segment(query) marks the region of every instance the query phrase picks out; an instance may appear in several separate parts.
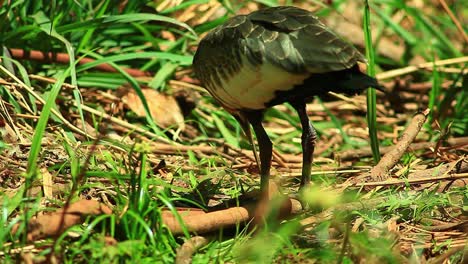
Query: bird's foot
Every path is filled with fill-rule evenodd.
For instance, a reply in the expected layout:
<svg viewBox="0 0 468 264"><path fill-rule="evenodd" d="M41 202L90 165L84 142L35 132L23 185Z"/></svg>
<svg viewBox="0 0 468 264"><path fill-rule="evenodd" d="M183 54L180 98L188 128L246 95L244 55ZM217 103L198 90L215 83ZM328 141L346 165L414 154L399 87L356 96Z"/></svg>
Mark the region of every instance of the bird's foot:
<svg viewBox="0 0 468 264"><path fill-rule="evenodd" d="M300 211L308 211L310 208L309 203L304 199L302 194L298 193L294 194L292 194L289 196L291 200L293 200L299 203L301 208Z"/></svg>
<svg viewBox="0 0 468 264"><path fill-rule="evenodd" d="M310 189L309 187L311 186L310 181L309 183L303 184L301 184L297 193L293 194L290 195L290 198L298 201L300 204L302 208L302 211L308 211L310 208L309 204L305 198L304 197L305 192Z"/></svg>
<svg viewBox="0 0 468 264"><path fill-rule="evenodd" d="M290 215L291 215L292 211L291 201L281 191L278 187L274 182L270 181L269 185L267 190L261 191L257 204L254 217L256 223L259 224L264 221L284 219Z"/></svg>

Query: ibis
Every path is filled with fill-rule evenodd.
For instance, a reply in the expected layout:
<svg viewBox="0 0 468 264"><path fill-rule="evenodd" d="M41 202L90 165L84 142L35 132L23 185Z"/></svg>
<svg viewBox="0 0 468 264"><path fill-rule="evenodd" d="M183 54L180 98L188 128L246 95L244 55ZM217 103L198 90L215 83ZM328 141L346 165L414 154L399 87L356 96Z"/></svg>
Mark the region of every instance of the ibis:
<svg viewBox="0 0 468 264"><path fill-rule="evenodd" d="M376 80L364 73L362 65L366 65L366 59L355 47L338 36L309 11L291 6L280 6L261 9L246 15L234 16L208 33L200 42L193 61L193 69L196 76L213 97L229 112L237 119L253 145L250 124L257 137L259 151L260 187L263 192L267 192L272 158L272 143L262 124L263 114L266 109L279 104L288 103L297 111L302 128L302 141L303 161L300 188L310 183L313 155L317 134L307 115L306 104L315 96L320 97L332 92L354 95L370 87L381 90L382 89Z"/></svg>

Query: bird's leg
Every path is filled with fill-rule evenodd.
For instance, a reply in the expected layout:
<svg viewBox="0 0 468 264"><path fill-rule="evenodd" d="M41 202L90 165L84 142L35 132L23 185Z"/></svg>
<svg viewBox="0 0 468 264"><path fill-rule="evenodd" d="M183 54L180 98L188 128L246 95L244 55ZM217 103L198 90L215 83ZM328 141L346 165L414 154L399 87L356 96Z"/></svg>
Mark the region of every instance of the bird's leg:
<svg viewBox="0 0 468 264"><path fill-rule="evenodd" d="M256 164L257 164L259 171L260 169L260 162L258 154L254 143L253 136L251 132L250 125L249 121L248 121L246 116L242 112L238 114L240 115L234 115L234 116L239 123L246 136L247 136L248 140L251 145L253 152Z"/></svg>
<svg viewBox="0 0 468 264"><path fill-rule="evenodd" d="M256 135L259 147L260 157L260 172L261 180L260 185L262 194L268 196L267 191L268 193L270 171L272 155L272 143L269 138L262 124L263 112L261 111L253 111L251 112L245 113L245 115L251 124Z"/></svg>
<svg viewBox="0 0 468 264"><path fill-rule="evenodd" d="M302 188L310 183L310 179L313 157L313 155L317 134L308 117L306 111L306 106L305 102L293 102L292 105L298 113L301 123L303 129L302 138L303 160L302 175L301 179L300 188Z"/></svg>

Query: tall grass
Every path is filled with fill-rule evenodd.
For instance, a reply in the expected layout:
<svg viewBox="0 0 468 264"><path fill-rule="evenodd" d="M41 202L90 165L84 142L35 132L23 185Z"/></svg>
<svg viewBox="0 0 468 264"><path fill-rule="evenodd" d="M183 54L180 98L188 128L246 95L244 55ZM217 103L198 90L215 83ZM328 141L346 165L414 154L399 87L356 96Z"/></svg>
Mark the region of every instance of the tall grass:
<svg viewBox="0 0 468 264"><path fill-rule="evenodd" d="M173 85L168 81L177 78L182 82L193 77L189 70L199 36L219 25L234 13L259 3L262 7L283 4L295 4L318 9L317 14L324 15L343 10L348 1L304 1L259 0L255 1L217 1L228 10L200 24L175 20L181 13L198 11L199 5L217 4L207 0L189 0L156 13L155 7L164 1L123 1L121 6L114 1L24 1L5 1L0 7L0 41L2 48L0 79L0 160L4 158L12 164L0 163L0 263L21 262L21 256L12 249L26 250L32 245L34 260L43 261L48 254L55 253L64 263L173 262L178 248L191 235L185 227L181 236L173 236L162 222L163 210L170 210L180 219L175 206L191 206L205 209L214 200L223 202L227 197L235 199L245 190L258 186L254 171L235 169L232 162L244 158L226 159L225 153L234 155L230 149L218 155L193 151L174 156L152 153L137 135L130 144L125 140L131 132L116 130L100 142L94 153L88 153L93 141L71 129L64 121L76 124L87 122L94 128L117 128L109 121L84 112L83 105L92 106L103 111L109 109L104 95L112 95L126 83L136 90L148 112L147 103L153 98L143 98L141 90L144 85L162 91L171 91ZM211 242L195 255L194 263L218 263L262 260L266 262L304 262L310 259L325 263L341 260L345 263L371 259L378 254L380 261L397 263L401 260L394 247L395 238L385 231L397 217L401 226L422 221L447 212L453 216L464 208L462 204L466 189L456 187L445 193L415 189L410 186L399 188L386 188L363 195L364 190L345 189L334 204L319 204L332 200L329 195L337 190L335 184L345 182L350 175L342 177L337 173L331 177L325 174L315 178L318 188L310 193L317 205L311 214L343 202L361 201L364 205L350 212L343 210L334 214L333 220L323 219L306 231L299 229L299 219L290 219L281 223L271 221L254 235L248 229L222 230L210 236ZM454 28L449 17L440 12L430 13L413 7L404 1L375 0L364 5L363 26L370 75L375 76L375 61L382 62L382 69L408 64L413 57L421 57L428 61L462 55L454 41ZM421 71L412 76L416 82L433 81L428 103L448 136L467 134L467 96L468 76L460 74L444 73L437 69L429 73ZM113 214L87 219L83 225L77 225L57 238L28 242L25 237L28 219L39 213L56 210L70 197L95 199L113 206ZM197 108L187 118L191 133L184 134L177 142L196 146L213 138L220 139L235 147L247 145L235 120L204 92L197 96ZM288 105L285 110L272 108L266 115L267 129L277 147L292 159L300 155L300 126L296 117L288 114L294 110ZM342 122L349 111L327 110L325 119L313 122L324 142L337 127L344 135L343 142L330 146L317 159L317 166L339 167L329 156L333 153L357 144L354 135L346 135L344 126L361 122L359 115ZM383 28L383 32L404 43L405 54L399 62L374 52L380 41L372 42L370 29L375 24ZM41 195L41 169L47 169L57 183L72 183L85 162L88 168L74 195L66 186L54 193L54 199L45 200ZM7 48L67 53L71 59L66 64L10 58ZM369 134L375 163L379 160L376 117L376 91L369 88L367 97ZM143 119L123 115L117 116L169 140L165 133L155 125L150 115ZM25 139L24 144L13 144L4 137L3 120L19 124L17 128ZM403 163L406 171L413 170L412 164L427 166L428 162L416 158L420 153L415 152ZM275 173L285 180L284 187L296 191L296 185L291 185L285 168L278 166ZM124 71L126 67L154 73L151 77L135 78ZM96 67L101 63L108 63L118 71L102 73ZM32 74L53 78L56 84L39 81ZM362 223L349 233L347 225L356 219ZM394 20L399 15L413 23L410 27ZM95 62L82 65L77 64L84 57L94 58ZM383 199L381 203L365 206L369 198ZM353 165L369 165L367 159L353 161ZM388 132L401 123L389 125L381 124ZM449 89L442 88L443 80L451 80ZM174 39L166 39L161 32L170 32ZM12 234L13 227L20 223L19 233ZM34 198L27 191L40 189ZM461 8L460 2L453 2L453 9ZM445 244L431 254L445 251ZM376 13L370 22L370 8ZM69 89L63 83L70 83L75 86ZM397 113L395 119L402 120L402 114ZM33 91L23 88L21 81ZM56 118L59 112L65 119ZM432 133L435 126L427 126Z"/></svg>
<svg viewBox="0 0 468 264"><path fill-rule="evenodd" d="M370 143L375 164L379 162L380 160L379 141L377 136L376 105L376 89L367 89L367 120L369 129ZM364 27L366 50L366 56L369 62L368 70L368 74L373 77L375 76L375 55L372 38L370 16L370 9L368 0L365 0L364 5Z"/></svg>

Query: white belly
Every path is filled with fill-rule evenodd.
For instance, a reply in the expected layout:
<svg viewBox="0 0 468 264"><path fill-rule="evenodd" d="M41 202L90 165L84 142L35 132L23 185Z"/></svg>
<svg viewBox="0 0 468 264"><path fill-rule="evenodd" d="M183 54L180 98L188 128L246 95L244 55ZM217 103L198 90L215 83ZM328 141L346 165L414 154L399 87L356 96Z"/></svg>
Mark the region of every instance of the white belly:
<svg viewBox="0 0 468 264"><path fill-rule="evenodd" d="M241 70L232 77L226 80L222 80L222 86L215 89L215 97L219 100L227 107L233 109L264 109L266 103L274 99L276 91L284 91L292 89L296 85L302 84L309 74L292 74L270 63L266 62L260 65L254 66L248 62L244 57Z"/></svg>

